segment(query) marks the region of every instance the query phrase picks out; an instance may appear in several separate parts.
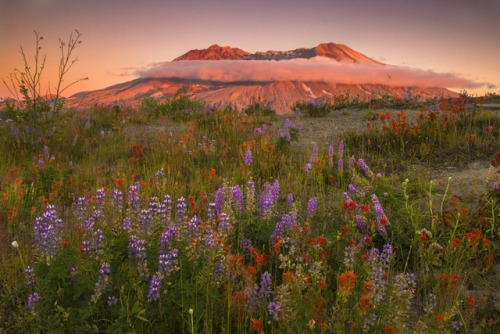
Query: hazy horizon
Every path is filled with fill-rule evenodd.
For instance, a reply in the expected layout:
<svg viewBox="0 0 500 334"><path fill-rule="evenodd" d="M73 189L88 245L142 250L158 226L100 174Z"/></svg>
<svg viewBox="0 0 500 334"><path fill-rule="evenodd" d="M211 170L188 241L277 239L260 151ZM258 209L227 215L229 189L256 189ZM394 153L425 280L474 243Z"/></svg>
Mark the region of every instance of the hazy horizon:
<svg viewBox="0 0 500 334"><path fill-rule="evenodd" d="M73 54L79 58L66 79L66 83L87 76L90 80L79 83L67 90L63 95L68 96L78 92L98 89L138 78L138 69L155 70L155 64L166 63L192 49L204 49L213 44L238 48L248 52L275 50L285 51L330 42L344 44L371 58L399 68L405 68L415 76L432 73L438 82L445 82L444 77L462 80L460 86L446 87L458 91L465 88L469 93L481 95L488 91L498 91L500 83L500 44L498 40L500 5L497 1L483 1L480 5L470 0L455 2L445 0L436 2L428 0L414 3L393 0L340 2L316 0L305 3L298 1L178 1L145 1L119 0L75 2L59 0L24 0L14 1L0 0L0 46L2 44L0 78L5 79L14 68L23 66L18 47L22 45L28 56L32 58L35 38L32 30L37 30L44 38L41 52L48 54L43 83L54 85L59 53L58 38L65 40L75 28L82 32L82 42ZM0 84L0 97L11 96L5 86ZM495 84L495 88L485 86L477 87L477 83Z"/></svg>

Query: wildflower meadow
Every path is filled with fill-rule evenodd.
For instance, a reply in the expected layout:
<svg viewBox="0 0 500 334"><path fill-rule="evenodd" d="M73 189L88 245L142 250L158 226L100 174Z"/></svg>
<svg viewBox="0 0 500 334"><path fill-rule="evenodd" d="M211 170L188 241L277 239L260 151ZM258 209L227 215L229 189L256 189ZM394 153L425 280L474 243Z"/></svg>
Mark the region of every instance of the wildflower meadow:
<svg viewBox="0 0 500 334"><path fill-rule="evenodd" d="M391 114L380 101L342 105L364 116L366 125L357 132L335 133L333 142L301 142L306 117L334 117L340 107L334 103L296 104L287 118L276 115L260 102L245 110L223 105L206 105L180 94L164 101L148 100L135 107L97 105L89 110L57 110L57 117L47 117L53 110L42 101L22 106L9 105L1 115L0 193L0 333L71 332L100 333L499 333L498 252L500 225L500 120L497 113L482 108L480 98L438 98L421 103L415 120L407 116L404 101L398 101L401 112ZM491 165L484 188L460 191L454 178L433 179L432 174L412 172L412 168L458 165L471 161L485 161ZM35 110L44 121L23 117Z"/></svg>

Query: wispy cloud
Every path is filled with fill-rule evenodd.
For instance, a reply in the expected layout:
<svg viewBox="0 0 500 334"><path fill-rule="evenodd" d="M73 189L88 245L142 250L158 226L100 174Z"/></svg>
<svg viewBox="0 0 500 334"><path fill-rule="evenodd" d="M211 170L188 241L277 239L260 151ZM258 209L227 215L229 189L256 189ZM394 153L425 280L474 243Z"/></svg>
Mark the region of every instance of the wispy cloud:
<svg viewBox="0 0 500 334"><path fill-rule="evenodd" d="M226 82L255 81L320 81L332 83L355 84L384 84L395 86L441 87L460 89L481 87L489 84L473 81L452 73L439 73L401 66L356 64L336 61L332 59L323 57L316 57L311 59L296 59L276 61L268 61L222 60L212 61L200 60L156 63L145 69L136 70L134 74L144 77L156 77L181 78L195 80L206 80Z"/></svg>

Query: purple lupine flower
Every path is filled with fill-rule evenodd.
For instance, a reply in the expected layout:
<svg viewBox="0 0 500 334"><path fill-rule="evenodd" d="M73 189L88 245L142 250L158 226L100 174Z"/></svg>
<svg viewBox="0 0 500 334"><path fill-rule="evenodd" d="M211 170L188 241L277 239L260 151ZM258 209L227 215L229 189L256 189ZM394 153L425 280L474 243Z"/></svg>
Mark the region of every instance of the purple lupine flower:
<svg viewBox="0 0 500 334"><path fill-rule="evenodd" d="M291 140L291 136L289 132L288 131L285 135L285 139L289 142Z"/></svg>
<svg viewBox="0 0 500 334"><path fill-rule="evenodd" d="M216 205L215 203L209 203L207 209L207 217L208 219L212 219L216 218L217 214Z"/></svg>
<svg viewBox="0 0 500 334"><path fill-rule="evenodd" d="M38 166L41 170L42 169L44 168L44 162L42 158L41 157L38 161Z"/></svg>
<svg viewBox="0 0 500 334"><path fill-rule="evenodd" d="M232 195L239 205L240 212L244 212L245 210L244 200L242 192L240 187L238 186L240 185L234 185L236 186L232 187Z"/></svg>
<svg viewBox="0 0 500 334"><path fill-rule="evenodd" d="M160 295L159 295L161 287L161 280L162 280L160 275L153 275L152 279L151 280L147 297L147 303L150 303L159 299Z"/></svg>
<svg viewBox="0 0 500 334"><path fill-rule="evenodd" d="M166 231L161 234L160 239L160 247L163 251L167 251L173 238L178 236L177 235L178 230L175 225L172 225L168 226Z"/></svg>
<svg viewBox="0 0 500 334"><path fill-rule="evenodd" d="M87 220L88 215L87 210L87 205L88 205L87 201L85 197L78 197L76 201L76 215L79 221L83 222Z"/></svg>
<svg viewBox="0 0 500 334"><path fill-rule="evenodd" d="M359 232L365 234L369 233L368 232L365 222L359 215L356 215L355 218L356 226Z"/></svg>
<svg viewBox="0 0 500 334"><path fill-rule="evenodd" d="M98 281L94 290L94 294L92 295L91 299L95 304L99 298L102 294L102 291L108 286L109 282L110 267L109 263L105 262L103 262L99 271L99 277Z"/></svg>
<svg viewBox="0 0 500 334"><path fill-rule="evenodd" d="M184 215L186 214L187 210L187 206L183 197L177 199L177 206L176 204L177 212L176 210L177 221L180 223L184 221Z"/></svg>
<svg viewBox="0 0 500 334"><path fill-rule="evenodd" d="M271 192L273 202L274 202L278 199L279 195L280 187L279 181L275 181L272 187Z"/></svg>
<svg viewBox="0 0 500 334"><path fill-rule="evenodd" d="M159 258L159 272L165 275L167 275L171 272L172 266L176 264L178 262L177 257L178 259L178 249L174 249L165 254L160 254Z"/></svg>
<svg viewBox="0 0 500 334"><path fill-rule="evenodd" d="M271 235L271 240L276 240L277 238L281 238L286 227L289 230L291 230L295 224L295 220L292 211L292 215L284 214L281 219L281 220L276 223L275 226L273 233Z"/></svg>
<svg viewBox="0 0 500 334"><path fill-rule="evenodd" d="M329 156L333 156L334 150L332 146L329 146L328 150Z"/></svg>
<svg viewBox="0 0 500 334"><path fill-rule="evenodd" d="M252 152L249 150L247 150L244 155L244 163L249 166L252 162Z"/></svg>
<svg viewBox="0 0 500 334"><path fill-rule="evenodd" d="M87 240L83 240L81 243L81 252L85 254L86 253L90 253L91 249L91 242Z"/></svg>
<svg viewBox="0 0 500 334"><path fill-rule="evenodd" d="M108 299L107 303L109 307L116 304L118 301L116 297L114 296L109 296Z"/></svg>
<svg viewBox="0 0 500 334"><path fill-rule="evenodd" d="M139 219L141 223L143 233L144 232L145 233L150 229L153 218L151 214L152 209L142 209L139 214Z"/></svg>
<svg viewBox="0 0 500 334"><path fill-rule="evenodd" d="M359 194L360 192L351 184L349 184L348 187L348 191L349 191L354 194Z"/></svg>
<svg viewBox="0 0 500 334"><path fill-rule="evenodd" d="M186 230L189 240L190 240L195 237L199 230L199 226L201 223L201 221L195 216L194 216L186 222L187 232Z"/></svg>
<svg viewBox="0 0 500 334"><path fill-rule="evenodd" d="M500 184L498 182L494 182L492 186L492 188L493 190L498 189L500 189Z"/></svg>
<svg viewBox="0 0 500 334"><path fill-rule="evenodd" d="M313 146L313 155L316 155L317 157L318 153L318 147L315 143Z"/></svg>
<svg viewBox="0 0 500 334"><path fill-rule="evenodd" d="M302 122L300 122L297 127L297 128L299 131L302 130Z"/></svg>
<svg viewBox="0 0 500 334"><path fill-rule="evenodd" d="M341 158L343 155L344 148L344 144L342 140L341 140L339 144L339 146L338 153Z"/></svg>
<svg viewBox="0 0 500 334"><path fill-rule="evenodd" d="M38 293L37 292L33 292L35 293L29 295L28 298L27 306L30 312L35 313L35 311L34 307L36 302L40 300L40 297Z"/></svg>
<svg viewBox="0 0 500 334"><path fill-rule="evenodd" d="M259 196L259 210L261 217L264 217L269 218L273 205L273 198L272 194L268 192L265 192Z"/></svg>
<svg viewBox="0 0 500 334"><path fill-rule="evenodd" d="M365 187L364 185L363 190L365 193L365 194L369 195L370 193L370 191L368 187L366 185Z"/></svg>
<svg viewBox="0 0 500 334"><path fill-rule="evenodd" d="M219 216L219 223L218 227L219 233L224 234L229 232L231 228L231 225L230 220L225 213L221 213Z"/></svg>
<svg viewBox="0 0 500 334"><path fill-rule="evenodd" d="M99 229L97 229L93 234L93 246L94 252L98 253L97 252L98 250L104 248L104 238L103 231Z"/></svg>
<svg viewBox="0 0 500 334"><path fill-rule="evenodd" d="M241 248L249 253L250 253L251 249L251 240L249 239L245 239L245 238L240 241L240 246Z"/></svg>
<svg viewBox="0 0 500 334"><path fill-rule="evenodd" d="M291 124L289 119L287 118L285 121L285 123L283 129L286 130L291 127Z"/></svg>
<svg viewBox="0 0 500 334"><path fill-rule="evenodd" d="M275 319L273 320L278 320L278 319L280 312L280 304L277 302L270 302L268 306L268 310L270 315Z"/></svg>
<svg viewBox="0 0 500 334"><path fill-rule="evenodd" d="M224 190L221 188L216 191L214 200L215 202L215 207L217 214L218 214L222 213L224 206L225 203Z"/></svg>
<svg viewBox="0 0 500 334"><path fill-rule="evenodd" d="M30 129L30 128L27 124L25 127L25 132L28 136Z"/></svg>
<svg viewBox="0 0 500 334"><path fill-rule="evenodd" d="M300 110L301 109L297 108L296 109L295 117L298 119L300 116Z"/></svg>
<svg viewBox="0 0 500 334"><path fill-rule="evenodd" d="M33 270L29 265L24 272L27 276L27 286L31 287L35 286L36 282L36 276Z"/></svg>
<svg viewBox="0 0 500 334"><path fill-rule="evenodd" d="M271 287L272 285L271 274L266 271L261 275L260 290L260 297L263 299L267 299L271 297Z"/></svg>
<svg viewBox="0 0 500 334"><path fill-rule="evenodd" d="M159 211L159 204L160 204L157 197L151 197L149 200L148 204L148 208L149 208L151 214L158 215Z"/></svg>
<svg viewBox="0 0 500 334"><path fill-rule="evenodd" d="M164 177L164 169L162 168L156 172L155 177L158 180L163 177Z"/></svg>
<svg viewBox="0 0 500 334"><path fill-rule="evenodd" d="M343 171L343 159L339 159L338 162L338 170L341 174Z"/></svg>
<svg viewBox="0 0 500 334"><path fill-rule="evenodd" d="M290 207L294 204L293 203L294 199L292 194L288 194L287 199L287 206Z"/></svg>
<svg viewBox="0 0 500 334"><path fill-rule="evenodd" d="M69 161L68 166L69 169L72 169L73 168L73 164L72 161Z"/></svg>
<svg viewBox="0 0 500 334"><path fill-rule="evenodd" d="M358 159L358 163L362 168L364 171L369 172L370 170L370 169L366 164L363 159Z"/></svg>
<svg viewBox="0 0 500 334"><path fill-rule="evenodd" d="M389 226L390 224L382 208L377 196L373 193L371 196L375 212L377 216L377 224L379 231L380 234L384 236L387 234L385 226Z"/></svg>
<svg viewBox="0 0 500 334"><path fill-rule="evenodd" d="M318 203L318 201L317 197L314 197L309 200L307 208L307 216L308 218L312 218L314 215L316 211Z"/></svg>
<svg viewBox="0 0 500 334"><path fill-rule="evenodd" d="M122 229L125 231L127 231L131 229L132 227L131 218L130 218L126 217L128 218L124 218L122 222Z"/></svg>
<svg viewBox="0 0 500 334"><path fill-rule="evenodd" d="M123 193L117 189L115 188L114 187L112 194L113 195L112 199L112 203L115 208L115 209L120 210L122 209L123 201Z"/></svg>
<svg viewBox="0 0 500 334"><path fill-rule="evenodd" d="M344 192L343 195L342 195L346 202L348 204L354 201L352 201L352 200L347 193L348 192Z"/></svg>
<svg viewBox="0 0 500 334"><path fill-rule="evenodd" d="M139 193L140 187L140 183L135 181L134 185L129 186L128 197L128 203L130 207L134 210L139 209L140 201Z"/></svg>
<svg viewBox="0 0 500 334"><path fill-rule="evenodd" d="M63 221L58 217L54 205L48 205L45 212L44 212L41 217L36 217L33 228L34 229L33 238L35 248L44 258L47 257L55 256L58 249L60 249L62 241L62 237Z"/></svg>
<svg viewBox="0 0 500 334"><path fill-rule="evenodd" d="M315 161L314 156L315 155L310 155L309 159L309 163L312 163L310 164L314 163L314 159Z"/></svg>
<svg viewBox="0 0 500 334"><path fill-rule="evenodd" d="M146 259L146 251L145 244L146 244L145 240L138 240L136 236L132 234L129 238L129 242L128 247L130 256L135 256L135 258L140 259Z"/></svg>
<svg viewBox="0 0 500 334"><path fill-rule="evenodd" d="M49 147L45 145L43 148L44 156L47 157L49 156Z"/></svg>
<svg viewBox="0 0 500 334"><path fill-rule="evenodd" d="M96 190L95 203L101 210L103 208L106 196L106 192L104 188L101 188Z"/></svg>
<svg viewBox="0 0 500 334"><path fill-rule="evenodd" d="M311 163L307 163L304 168L304 170L307 174L312 168L312 167Z"/></svg>

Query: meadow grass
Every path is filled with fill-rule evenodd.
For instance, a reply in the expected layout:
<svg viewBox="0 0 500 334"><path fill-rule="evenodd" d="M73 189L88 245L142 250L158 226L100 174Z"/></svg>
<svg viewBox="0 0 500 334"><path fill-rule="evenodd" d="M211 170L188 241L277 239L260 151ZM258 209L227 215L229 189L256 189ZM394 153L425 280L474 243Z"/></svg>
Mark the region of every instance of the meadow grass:
<svg viewBox="0 0 500 334"><path fill-rule="evenodd" d="M331 105L311 104L295 112L284 124L278 124L265 105L257 103L243 113L231 107L201 105L179 95L165 102L146 100L137 109L97 106L88 111L68 112L42 128L26 128L21 121L2 121L0 146L4 153L0 157L0 221L1 287L0 330L7 332L88 332L277 333L282 332L399 333L496 333L500 327L495 282L500 209L499 167L500 155L500 120L497 114L484 112L476 103L461 99L429 101L415 120L409 120L403 109L397 116L383 111L383 101L359 105L369 122L365 131L340 134L335 142L305 150L294 143L301 135L300 117L326 115ZM417 164L432 166L491 159L492 165L485 191L466 201L456 194L453 178L434 183L409 171L408 167Z"/></svg>

